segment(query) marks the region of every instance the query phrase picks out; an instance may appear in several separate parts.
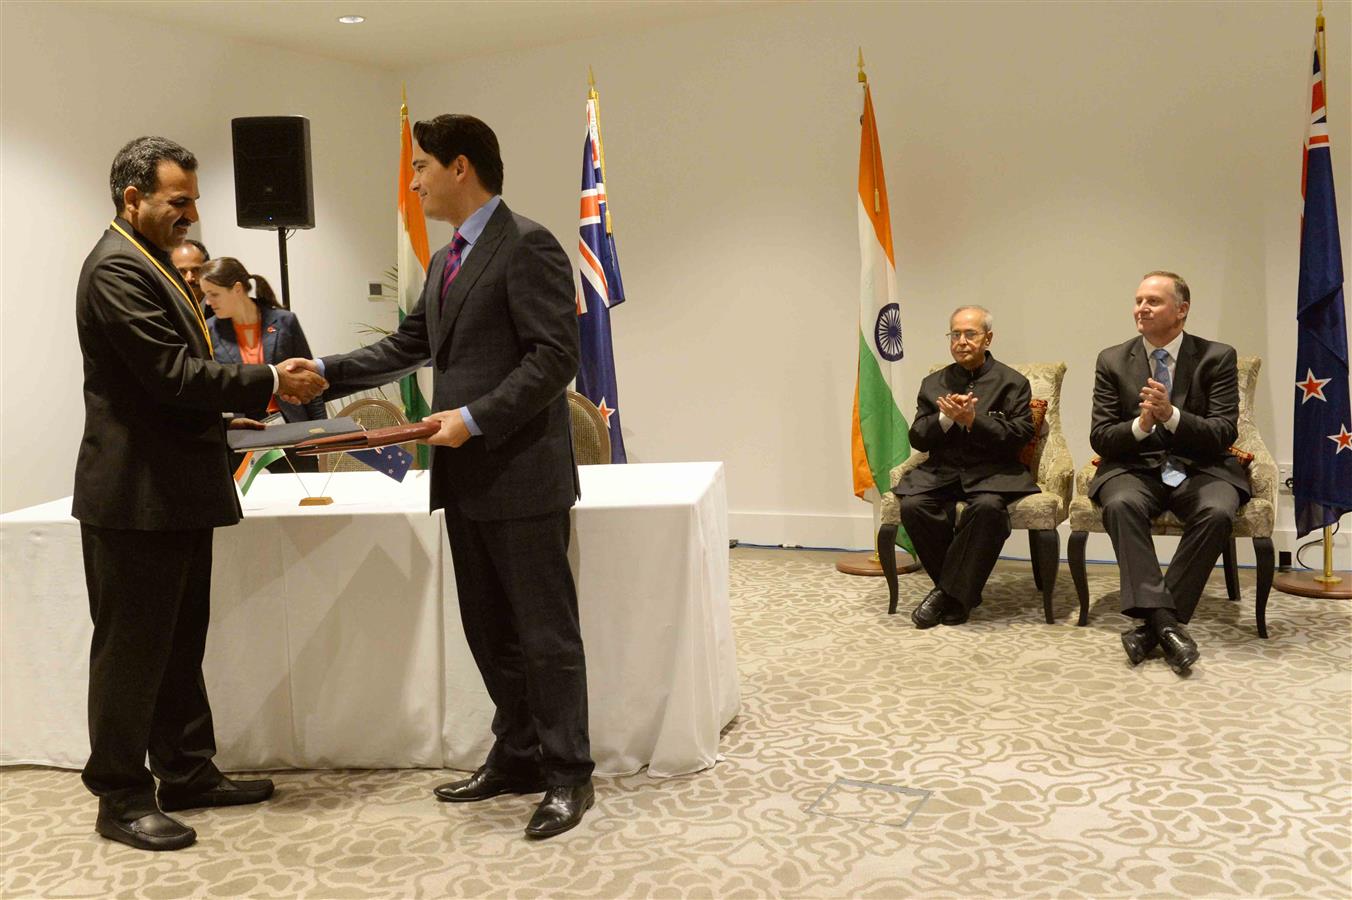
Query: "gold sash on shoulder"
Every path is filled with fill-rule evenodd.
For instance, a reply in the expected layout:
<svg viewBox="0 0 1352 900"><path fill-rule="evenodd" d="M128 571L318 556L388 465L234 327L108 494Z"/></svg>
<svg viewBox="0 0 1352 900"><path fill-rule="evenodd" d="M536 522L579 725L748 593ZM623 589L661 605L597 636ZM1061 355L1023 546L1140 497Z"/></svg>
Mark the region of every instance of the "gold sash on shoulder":
<svg viewBox="0 0 1352 900"><path fill-rule="evenodd" d="M210 352L214 358L214 346L207 327L205 318L198 303L186 292L180 282L172 276L154 256L147 251L138 241L129 234L114 220L111 224L112 228L122 235L148 260L154 265L179 294L197 322Z"/></svg>

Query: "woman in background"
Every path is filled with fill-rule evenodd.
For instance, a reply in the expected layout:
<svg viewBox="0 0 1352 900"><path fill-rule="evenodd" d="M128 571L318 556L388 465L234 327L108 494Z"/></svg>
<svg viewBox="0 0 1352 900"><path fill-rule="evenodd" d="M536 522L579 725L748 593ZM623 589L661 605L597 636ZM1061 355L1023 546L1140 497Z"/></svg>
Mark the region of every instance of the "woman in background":
<svg viewBox="0 0 1352 900"><path fill-rule="evenodd" d="M276 364L293 357L312 358L312 353L298 319L291 311L280 308L272 288L262 276L252 274L234 257L221 257L204 263L198 277L205 299L216 315L209 325L213 329L214 357L220 363ZM273 395L265 407L236 411L240 416L260 421L278 412L286 422L327 419L323 401L318 398L305 405L290 404ZM287 471L293 466L298 470L317 471L317 459L293 456L288 450L289 463L279 460L268 467L273 471Z"/></svg>

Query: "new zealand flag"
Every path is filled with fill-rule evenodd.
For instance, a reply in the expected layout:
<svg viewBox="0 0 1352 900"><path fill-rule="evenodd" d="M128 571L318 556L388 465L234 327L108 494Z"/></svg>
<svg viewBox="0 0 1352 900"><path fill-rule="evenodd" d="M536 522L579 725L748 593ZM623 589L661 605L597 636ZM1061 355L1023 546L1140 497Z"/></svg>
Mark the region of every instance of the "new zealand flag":
<svg viewBox="0 0 1352 900"><path fill-rule="evenodd" d="M1349 402L1349 364L1342 263L1320 53L1316 41L1311 80L1311 117L1304 148L1302 188L1304 202L1298 296L1298 335L1293 454L1293 490L1298 537L1330 525L1352 509L1352 412Z"/></svg>
<svg viewBox="0 0 1352 900"><path fill-rule="evenodd" d="M622 433L610 322L610 308L625 301L614 239L609 227L608 205L603 178L595 101L589 100L587 106L588 127L585 142L581 185L579 263L581 286L578 301L581 358L575 388L593 403L605 418L609 432L612 463L627 463Z"/></svg>

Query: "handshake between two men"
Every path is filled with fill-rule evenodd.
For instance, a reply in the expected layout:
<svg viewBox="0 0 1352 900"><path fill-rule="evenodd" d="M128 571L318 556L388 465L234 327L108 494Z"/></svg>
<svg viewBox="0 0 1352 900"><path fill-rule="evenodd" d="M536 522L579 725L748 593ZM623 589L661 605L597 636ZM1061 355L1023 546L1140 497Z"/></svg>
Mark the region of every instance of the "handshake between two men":
<svg viewBox="0 0 1352 900"><path fill-rule="evenodd" d="M320 365L316 360L296 357L277 364L278 380L277 396L288 403L303 404L320 396L330 385L323 376ZM423 420L438 422L441 430L426 439L427 444L455 447L461 446L472 436L459 409L429 413Z"/></svg>

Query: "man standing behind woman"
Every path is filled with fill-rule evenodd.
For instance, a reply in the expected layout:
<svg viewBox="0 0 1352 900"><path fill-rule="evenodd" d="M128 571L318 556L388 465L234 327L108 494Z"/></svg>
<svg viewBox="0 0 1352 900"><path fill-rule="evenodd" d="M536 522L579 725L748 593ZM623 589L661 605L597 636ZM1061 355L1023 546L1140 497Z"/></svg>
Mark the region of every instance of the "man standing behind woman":
<svg viewBox="0 0 1352 900"><path fill-rule="evenodd" d="M274 364L293 357L311 357L310 347L296 315L280 306L270 285L263 276L249 273L239 260L231 257L221 257L207 262L201 267L198 278L206 302L215 313L212 323L215 361L230 364ZM288 422L327 419L324 402L319 397L303 405L289 403L273 395L265 406L234 411L245 418L259 421L277 412ZM290 462L279 460L272 464L279 470L317 470L316 458L295 457L288 453Z"/></svg>

